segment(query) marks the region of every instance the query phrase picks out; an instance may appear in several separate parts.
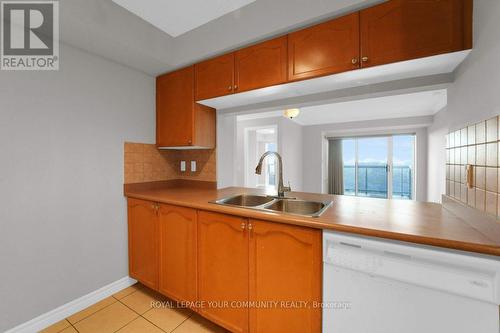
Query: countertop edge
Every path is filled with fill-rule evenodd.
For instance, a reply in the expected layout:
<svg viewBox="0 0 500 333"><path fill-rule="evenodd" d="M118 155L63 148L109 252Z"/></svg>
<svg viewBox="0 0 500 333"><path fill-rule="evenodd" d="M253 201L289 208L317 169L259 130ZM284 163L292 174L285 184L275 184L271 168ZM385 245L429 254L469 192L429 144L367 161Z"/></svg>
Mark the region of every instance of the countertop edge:
<svg viewBox="0 0 500 333"><path fill-rule="evenodd" d="M207 206L191 202L162 199L157 196L126 192L125 197L152 201L167 204L214 212L247 218L260 219L275 222L306 227L350 233L399 241L417 244L433 246L437 247L496 256L500 256L500 247L468 242L439 238L435 238L381 230L336 224L314 223L314 218L306 218L309 220L305 222L303 217L296 217L292 215L282 215L278 213L265 212L244 208L240 208L224 206L213 204Z"/></svg>

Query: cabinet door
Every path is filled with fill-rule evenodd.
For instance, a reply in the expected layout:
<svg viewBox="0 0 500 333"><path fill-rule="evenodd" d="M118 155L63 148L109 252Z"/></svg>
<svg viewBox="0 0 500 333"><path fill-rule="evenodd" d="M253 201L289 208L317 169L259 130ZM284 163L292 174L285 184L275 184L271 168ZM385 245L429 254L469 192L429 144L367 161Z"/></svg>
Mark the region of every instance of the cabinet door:
<svg viewBox="0 0 500 333"><path fill-rule="evenodd" d="M129 259L129 272L130 276L151 288L158 289L158 221L156 204L152 202L134 199L128 199L128 237Z"/></svg>
<svg viewBox="0 0 500 333"><path fill-rule="evenodd" d="M160 257L159 263L160 270L159 291L169 297L179 301L196 301L197 296L196 275L196 210L182 207L161 204L159 211L159 221L160 235L159 239Z"/></svg>
<svg viewBox="0 0 500 333"><path fill-rule="evenodd" d="M324 75L337 73L359 68L359 13L357 12L315 26L288 34L288 79L293 80L304 79Z"/></svg>
<svg viewBox="0 0 500 333"><path fill-rule="evenodd" d="M194 120L194 67L192 66L180 70L157 77L156 88L157 132L157 146L161 147L178 146L188 146L193 144Z"/></svg>
<svg viewBox="0 0 500 333"><path fill-rule="evenodd" d="M206 317L233 332L248 332L248 309L236 306L234 302L243 301L248 301L248 234L246 230L246 220L242 218L207 212L198 212L198 300L207 303L200 311ZM208 302L215 302L210 306Z"/></svg>
<svg viewBox="0 0 500 333"><path fill-rule="evenodd" d="M279 302L276 307L264 308L250 308L250 332L294 332L301 333L312 332L317 333L321 332L321 309L314 306L314 302L321 303L321 287L322 283L321 268L322 259L321 248L321 230L253 220L249 220L250 234L250 300L258 302L265 301L275 301ZM282 301L295 303L284 303L298 305L293 308L282 307Z"/></svg>
<svg viewBox="0 0 500 333"><path fill-rule="evenodd" d="M470 25L472 8L469 0L392 0L361 11L360 17L361 37L361 50L362 66L367 67L407 60L462 50L472 47L471 42L471 33L466 31L472 29Z"/></svg>
<svg viewBox="0 0 500 333"><path fill-rule="evenodd" d="M234 91L234 53L230 53L197 64L195 65L196 89L196 100L202 100L225 95L232 94Z"/></svg>
<svg viewBox="0 0 500 333"><path fill-rule="evenodd" d="M283 83L287 81L287 36L278 38L254 45L235 52L235 73L236 77L235 92L241 92L259 88L271 86Z"/></svg>

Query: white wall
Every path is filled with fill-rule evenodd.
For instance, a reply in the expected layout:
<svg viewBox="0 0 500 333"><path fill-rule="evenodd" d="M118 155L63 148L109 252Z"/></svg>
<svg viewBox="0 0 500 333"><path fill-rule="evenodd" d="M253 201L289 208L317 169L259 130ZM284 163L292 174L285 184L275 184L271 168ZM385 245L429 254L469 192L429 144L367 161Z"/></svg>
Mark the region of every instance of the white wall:
<svg viewBox="0 0 500 333"><path fill-rule="evenodd" d="M70 47L61 45L61 70L56 72L0 72L0 253L1 280L0 289L0 332L8 329L128 275L126 205L123 195L123 141L154 142L155 124L155 79L139 72Z"/></svg>
<svg viewBox="0 0 500 333"><path fill-rule="evenodd" d="M416 133L417 156L416 175L417 188L416 189L416 200L421 201L426 201L427 191L427 131L425 127L429 125L433 117L424 117L402 118L394 119L376 120L309 126L303 127L303 190L307 192L316 192L321 193L324 186L326 174L323 167L325 161L324 148L325 135L366 135L408 133Z"/></svg>
<svg viewBox="0 0 500 333"><path fill-rule="evenodd" d="M244 128L266 126L277 126L278 132L278 152L281 154L283 162L283 179L286 186L290 181L293 190L298 191L302 191L302 127L289 119L281 117L277 117L249 120L237 121L237 138L236 140L237 152L235 160L235 178L237 186L244 186L244 174L245 170L244 165Z"/></svg>
<svg viewBox="0 0 500 333"><path fill-rule="evenodd" d="M224 188L236 185L236 172L235 168L236 150L236 136L237 124L235 115L225 115L217 113L217 161L216 165L217 171L217 184L218 188Z"/></svg>
<svg viewBox="0 0 500 333"><path fill-rule="evenodd" d="M284 178L285 184L287 187L290 180L290 184L293 191L303 191L303 153L302 149L303 131L303 127L288 118L281 117L279 131L279 141L280 151L283 157L284 169Z"/></svg>
<svg viewBox="0 0 500 333"><path fill-rule="evenodd" d="M446 192L446 167L445 137L449 130L448 119L446 108L444 108L434 116L434 122L428 129L428 179L428 201L440 203L441 201L441 195Z"/></svg>
<svg viewBox="0 0 500 333"><path fill-rule="evenodd" d="M220 115L218 119L218 170L217 174L219 187L236 186L244 186L244 127L278 126L278 150L282 154L284 165L284 180L286 185L289 180L293 190L318 193L322 192L325 173L323 169L324 161L324 135L329 133L360 135L373 134L402 133L416 133L417 149L417 192L416 199L420 201L427 201L427 132L426 127L432 123L432 116L377 120L308 126L302 126L284 117L261 118L237 121L235 115Z"/></svg>
<svg viewBox="0 0 500 333"><path fill-rule="evenodd" d="M500 66L497 65L500 52L500 44L498 19L500 15L500 1L482 0L474 0L474 47L469 56L457 70L455 74L455 81L448 90L448 107L436 114L434 123L429 129L429 173L436 177L429 177L428 198L432 201L440 202L441 196L445 191L445 154L444 135L449 132L500 114Z"/></svg>
<svg viewBox="0 0 500 333"><path fill-rule="evenodd" d="M278 152L282 155L284 172L284 180L285 184L291 183L293 190L298 191L302 190L302 127L289 119L282 117L265 118L248 120L237 121L235 115L219 115L217 120L218 136L217 165L217 180L219 188L231 186L245 186L244 175L245 171L244 164L244 128L252 127L271 126L277 126L278 130Z"/></svg>

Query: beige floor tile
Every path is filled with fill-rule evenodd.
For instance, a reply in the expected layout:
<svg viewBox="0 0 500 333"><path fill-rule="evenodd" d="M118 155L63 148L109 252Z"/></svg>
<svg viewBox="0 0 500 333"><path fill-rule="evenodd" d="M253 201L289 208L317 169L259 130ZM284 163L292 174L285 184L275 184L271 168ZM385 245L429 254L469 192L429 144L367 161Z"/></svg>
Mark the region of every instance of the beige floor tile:
<svg viewBox="0 0 500 333"><path fill-rule="evenodd" d="M221 327L209 321L198 315L194 315L180 325L178 328L174 330L174 333L218 333L229 332Z"/></svg>
<svg viewBox="0 0 500 333"><path fill-rule="evenodd" d="M163 333L163 331L145 319L141 317L139 317L118 331L118 333Z"/></svg>
<svg viewBox="0 0 500 333"><path fill-rule="evenodd" d="M133 285L118 292L112 295L117 299L121 299L135 292L141 288L142 286L141 284L137 283Z"/></svg>
<svg viewBox="0 0 500 333"><path fill-rule="evenodd" d="M133 310L140 314L142 314L151 309L152 309L152 302L160 300L160 301L164 299L162 296L149 289L145 288L141 288L135 292L121 299L120 302L126 305Z"/></svg>
<svg viewBox="0 0 500 333"><path fill-rule="evenodd" d="M178 326L191 316L192 312L187 309L159 308L154 308L143 314L143 317L150 321L163 330L167 332L171 332Z"/></svg>
<svg viewBox="0 0 500 333"><path fill-rule="evenodd" d="M48 327L41 331L39 332L42 333L55 333L60 332L71 325L67 320L62 320Z"/></svg>
<svg viewBox="0 0 500 333"><path fill-rule="evenodd" d="M109 333L114 332L125 326L139 316L136 313L128 308L120 302L116 302L111 305L99 311L77 323L73 326L81 333Z"/></svg>
<svg viewBox="0 0 500 333"><path fill-rule="evenodd" d="M72 326L69 327L61 331L60 333L78 333L78 331Z"/></svg>
<svg viewBox="0 0 500 333"><path fill-rule="evenodd" d="M72 324L74 324L80 321L102 309L112 304L117 300L112 297L108 297L75 314L67 318L68 321Z"/></svg>

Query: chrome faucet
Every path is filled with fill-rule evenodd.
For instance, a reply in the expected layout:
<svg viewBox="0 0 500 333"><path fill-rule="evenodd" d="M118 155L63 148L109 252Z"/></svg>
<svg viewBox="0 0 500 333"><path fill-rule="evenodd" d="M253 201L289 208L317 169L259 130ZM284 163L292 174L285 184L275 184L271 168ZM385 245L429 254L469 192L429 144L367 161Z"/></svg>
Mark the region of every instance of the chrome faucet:
<svg viewBox="0 0 500 333"><path fill-rule="evenodd" d="M277 159L278 165L279 165L278 169L279 174L278 189L278 197L282 198L285 197L285 192L287 192L291 191L291 189L290 185L286 187L283 184L283 176L282 159L280 155L276 152L271 151L267 151L262 155L256 168L255 171L256 174L260 175L262 171L262 165L265 158L270 155L274 155Z"/></svg>

